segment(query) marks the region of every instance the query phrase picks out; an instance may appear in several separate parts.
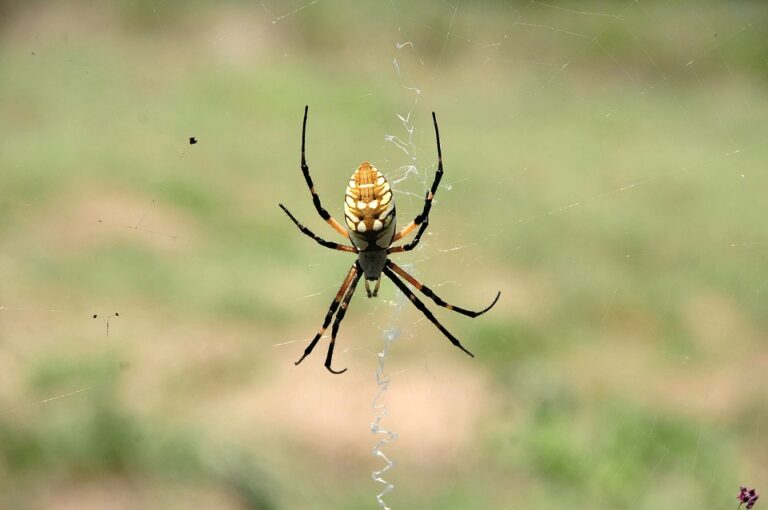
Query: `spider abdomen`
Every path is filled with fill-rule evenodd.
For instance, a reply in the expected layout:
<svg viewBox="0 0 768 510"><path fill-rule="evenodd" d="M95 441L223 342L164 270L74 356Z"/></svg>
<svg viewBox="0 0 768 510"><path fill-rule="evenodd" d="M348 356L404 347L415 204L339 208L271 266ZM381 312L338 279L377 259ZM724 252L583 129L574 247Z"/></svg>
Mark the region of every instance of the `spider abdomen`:
<svg viewBox="0 0 768 510"><path fill-rule="evenodd" d="M348 227L351 241L360 250L368 251L385 250L390 244L395 232L395 211L394 198L389 184L384 176L368 162L363 162L351 177L346 189L344 209L345 215L345 221Z"/></svg>

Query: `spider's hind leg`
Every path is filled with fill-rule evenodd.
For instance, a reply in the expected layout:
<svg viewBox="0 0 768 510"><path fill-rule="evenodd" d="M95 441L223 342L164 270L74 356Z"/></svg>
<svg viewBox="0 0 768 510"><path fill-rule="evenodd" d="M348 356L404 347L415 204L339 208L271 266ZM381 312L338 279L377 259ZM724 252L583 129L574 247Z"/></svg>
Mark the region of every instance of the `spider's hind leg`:
<svg viewBox="0 0 768 510"><path fill-rule="evenodd" d="M331 227L344 237L349 238L347 230L334 218L330 214L322 205L319 196L316 191L310 174L310 170L306 161L305 150L306 131L308 110L308 106L305 107L302 129L301 154L301 169L307 186L312 196L313 203L316 210L323 220L327 222Z"/></svg>
<svg viewBox="0 0 768 510"><path fill-rule="evenodd" d="M424 205L421 213L399 231L392 240L393 242L401 239L417 228L419 228L416 236L412 242L404 246L390 248L389 253L394 253L402 251L409 251L417 245L422 235L428 226L429 214L432 206L432 202L435 195L444 172L443 167L441 146L438 126L435 113L432 112L434 126L436 138L438 158L438 165L434 180L430 189L426 192Z"/></svg>

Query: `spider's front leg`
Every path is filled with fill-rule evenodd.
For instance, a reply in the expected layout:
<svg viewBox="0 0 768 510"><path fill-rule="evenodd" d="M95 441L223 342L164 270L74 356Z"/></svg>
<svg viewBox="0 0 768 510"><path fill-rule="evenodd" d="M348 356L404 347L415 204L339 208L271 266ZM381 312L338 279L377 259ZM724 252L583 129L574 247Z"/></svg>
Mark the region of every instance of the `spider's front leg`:
<svg viewBox="0 0 768 510"><path fill-rule="evenodd" d="M399 266L390 260L387 260L387 267L403 278L423 294L430 298L433 302L440 306L469 317L474 318L483 314L490 310L498 302L501 292L499 291L490 305L479 311L468 310L446 302L436 294L430 288L423 284Z"/></svg>
<svg viewBox="0 0 768 510"><path fill-rule="evenodd" d="M331 338L328 349L325 362L325 366L331 373L340 374L346 371L346 369L338 370L334 370L331 366L337 333L353 295L356 287L363 272L358 262L355 262L343 282L333 301L332 302L320 329L307 347L299 360L295 362L296 365L300 364L313 350L331 322L335 313L336 317L333 323Z"/></svg>
<svg viewBox="0 0 768 510"><path fill-rule="evenodd" d="M359 280L363 273L358 265L358 271L351 282L344 298L341 304L333 324L331 339L329 345L325 363L325 367L332 373L336 374L340 374L346 371L346 368L339 371L332 369L331 364L337 333L341 323L345 315Z"/></svg>
<svg viewBox="0 0 768 510"><path fill-rule="evenodd" d="M405 294L418 310L422 312L428 320L434 324L451 342L452 344L460 349L473 358L475 356L463 346L460 341L443 326L419 298L400 280L389 266L385 266L383 270L384 274Z"/></svg>

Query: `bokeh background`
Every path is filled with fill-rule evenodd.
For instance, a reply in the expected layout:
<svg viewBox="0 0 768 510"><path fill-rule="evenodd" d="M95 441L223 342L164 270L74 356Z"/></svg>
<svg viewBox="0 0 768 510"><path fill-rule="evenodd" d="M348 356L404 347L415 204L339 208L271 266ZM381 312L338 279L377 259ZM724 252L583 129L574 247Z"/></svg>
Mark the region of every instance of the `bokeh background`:
<svg viewBox="0 0 768 510"><path fill-rule="evenodd" d="M383 435L371 434L378 358L387 331L396 337L383 364L391 384L379 401L389 411L380 424L400 436L383 450L397 465L383 476L397 488L384 499L394 509L729 509L741 483L768 490L768 234L766 227L768 176L768 7L764 2L680 0L580 1L247 1L4 2L0 11L0 507L14 509L377 509L372 472L386 464L370 452ZM437 308L436 314L477 356L472 360L455 348L385 281L376 301L358 292L339 334L335 365L349 372L334 377L322 368L325 342L297 368L293 364L319 325L353 257L324 249L299 233L276 206L282 201L308 226L330 240L336 236L315 214L298 165L303 105L310 104L307 149L315 184L326 206L339 218L346 180L359 163L369 159L394 182L401 224L416 214L437 163L430 111L440 120L446 173L422 245L396 259L450 302L479 309L500 289L503 297L491 312L474 320Z"/></svg>

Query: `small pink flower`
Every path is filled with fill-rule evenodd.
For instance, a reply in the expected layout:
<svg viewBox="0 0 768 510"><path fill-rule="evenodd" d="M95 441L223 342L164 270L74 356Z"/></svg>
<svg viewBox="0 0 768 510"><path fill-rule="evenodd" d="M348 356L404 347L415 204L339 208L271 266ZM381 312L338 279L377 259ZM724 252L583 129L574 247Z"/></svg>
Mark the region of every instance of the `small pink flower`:
<svg viewBox="0 0 768 510"><path fill-rule="evenodd" d="M749 489L745 486L740 486L740 490L737 496L737 500L739 500L739 506L737 510L741 508L742 505L746 504L746 509L751 510L757 501L759 497L759 492L758 494L755 488Z"/></svg>

